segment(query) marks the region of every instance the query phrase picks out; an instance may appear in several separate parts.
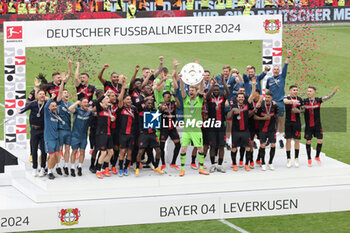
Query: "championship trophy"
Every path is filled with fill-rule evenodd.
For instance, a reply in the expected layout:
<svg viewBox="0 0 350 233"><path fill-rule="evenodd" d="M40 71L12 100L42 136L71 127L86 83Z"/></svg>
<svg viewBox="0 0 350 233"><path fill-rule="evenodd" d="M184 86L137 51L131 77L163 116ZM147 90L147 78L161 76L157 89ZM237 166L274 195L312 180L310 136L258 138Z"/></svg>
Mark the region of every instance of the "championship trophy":
<svg viewBox="0 0 350 233"><path fill-rule="evenodd" d="M182 76L181 78L185 84L191 85L195 85L201 82L203 78L204 70L202 66L200 64L196 63L188 63L182 68L181 72L180 72Z"/></svg>

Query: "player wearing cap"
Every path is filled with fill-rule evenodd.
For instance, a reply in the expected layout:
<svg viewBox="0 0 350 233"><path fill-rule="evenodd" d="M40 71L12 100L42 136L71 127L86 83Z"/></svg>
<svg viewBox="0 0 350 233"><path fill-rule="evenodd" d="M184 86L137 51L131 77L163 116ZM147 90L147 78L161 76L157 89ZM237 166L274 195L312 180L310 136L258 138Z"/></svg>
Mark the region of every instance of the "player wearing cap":
<svg viewBox="0 0 350 233"><path fill-rule="evenodd" d="M269 140L271 146L270 151L270 155L268 165L269 170L274 170L273 161L275 154L276 132L276 120L278 116L278 106L272 102L273 95L271 91L267 91L265 95L265 100L258 109L256 115L255 113L254 119L260 121L259 126L260 152L260 157L263 171L266 171L265 157L265 153L266 141Z"/></svg>
<svg viewBox="0 0 350 233"><path fill-rule="evenodd" d="M311 141L314 135L317 139L317 143L315 160L321 165L321 161L319 157L321 151L323 140L323 134L320 116L320 110L321 104L331 98L338 91L338 87L335 88L332 93L327 96L323 97L315 97L316 91L316 87L310 85L308 88L307 93L308 98L303 99L303 107L305 110L304 118L305 116L305 139L307 140L306 144L306 148L308 159L308 165L312 167L311 154Z"/></svg>
<svg viewBox="0 0 350 233"><path fill-rule="evenodd" d="M300 144L299 141L301 137L301 130L300 113L304 111L301 109L302 103L302 97L297 96L298 92L298 87L295 85L291 85L289 88L290 95L284 97L284 101L286 114L285 125L286 150L287 158L287 167L290 168L292 164L291 157L291 140L294 139L294 146L295 150L294 161L295 167L299 167L299 158L298 160Z"/></svg>

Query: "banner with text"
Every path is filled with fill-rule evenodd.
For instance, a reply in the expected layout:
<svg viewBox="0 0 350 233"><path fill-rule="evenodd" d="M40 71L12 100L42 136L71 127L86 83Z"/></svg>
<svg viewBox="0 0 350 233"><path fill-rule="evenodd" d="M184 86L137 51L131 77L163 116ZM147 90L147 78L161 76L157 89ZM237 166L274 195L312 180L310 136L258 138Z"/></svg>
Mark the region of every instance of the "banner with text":
<svg viewBox="0 0 350 233"><path fill-rule="evenodd" d="M85 20L47 21L5 22L5 47L20 42L23 46L28 47L61 46L84 45L121 44L156 43L181 42L222 41L253 40L258 40L271 39L281 37L282 20L280 15L266 15L262 16L254 16L249 18L242 16L233 17L197 18L190 17L172 18L164 18L160 20L156 18L130 20L126 19Z"/></svg>

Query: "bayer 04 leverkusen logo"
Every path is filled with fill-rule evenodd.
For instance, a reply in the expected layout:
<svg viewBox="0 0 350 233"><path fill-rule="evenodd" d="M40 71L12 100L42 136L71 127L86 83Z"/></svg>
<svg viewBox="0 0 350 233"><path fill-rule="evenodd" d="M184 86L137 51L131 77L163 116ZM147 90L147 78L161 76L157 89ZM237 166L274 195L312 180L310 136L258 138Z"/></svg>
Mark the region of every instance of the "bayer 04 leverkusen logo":
<svg viewBox="0 0 350 233"><path fill-rule="evenodd" d="M23 37L23 33L22 26L7 26L6 31L6 38L9 39L22 39Z"/></svg>
<svg viewBox="0 0 350 233"><path fill-rule="evenodd" d="M161 120L160 119L161 113L158 111L154 112L144 112L143 119L143 128L146 129L160 129L161 124Z"/></svg>
<svg viewBox="0 0 350 233"><path fill-rule="evenodd" d="M62 226L63 225L71 225L78 224L79 217L81 216L78 208L74 208L76 209L61 209L61 210L58 217L60 218Z"/></svg>
<svg viewBox="0 0 350 233"><path fill-rule="evenodd" d="M277 20L273 19L267 19L269 20L265 20L263 25L265 29L265 32L268 33L272 34L277 33L279 32L281 25L281 24L280 20L276 19Z"/></svg>

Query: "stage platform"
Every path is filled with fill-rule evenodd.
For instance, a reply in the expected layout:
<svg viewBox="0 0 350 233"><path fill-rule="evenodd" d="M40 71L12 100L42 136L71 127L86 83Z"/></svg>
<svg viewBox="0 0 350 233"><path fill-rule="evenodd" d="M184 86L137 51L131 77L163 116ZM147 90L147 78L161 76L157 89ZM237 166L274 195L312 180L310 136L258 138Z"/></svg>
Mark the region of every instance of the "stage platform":
<svg viewBox="0 0 350 233"><path fill-rule="evenodd" d="M115 175L100 180L87 169L90 163L88 152L84 165L82 177L66 177L56 175L56 180L50 180L46 177L32 177L28 154L22 151L15 155L19 157L19 165L7 169L5 175L11 182L4 182L0 189L0 213L6 216L31 216L33 226L25 228L18 226L3 228L7 231L68 228L57 215L62 209L73 208L78 208L81 214L78 223L69 227L80 227L103 226L208 219L230 218L252 216L276 215L350 210L350 204L346 198L350 193L350 166L321 154L322 166L313 161L313 167L308 167L305 151L305 146L301 145L299 158L300 168L287 168L285 150L277 148L274 163L275 170L262 171L258 165L248 173L241 167L237 173L232 170L230 154L227 150L225 154L224 166L226 173L212 173L207 176L199 175L197 170L190 169L190 149L188 153L186 172L185 177L179 177L179 171L167 167L166 174L160 175L146 168L142 169L138 177L134 175L134 170L130 168L128 177ZM95 211L102 211L104 218L94 217ZM41 225L35 224L41 218L42 214L46 216ZM210 162L207 156L205 163L210 169ZM110 211L111 207L122 211ZM266 153L269 158L269 147ZM316 155L314 149L311 154ZM255 158L258 153L255 149ZM112 220L109 214L113 216Z"/></svg>

